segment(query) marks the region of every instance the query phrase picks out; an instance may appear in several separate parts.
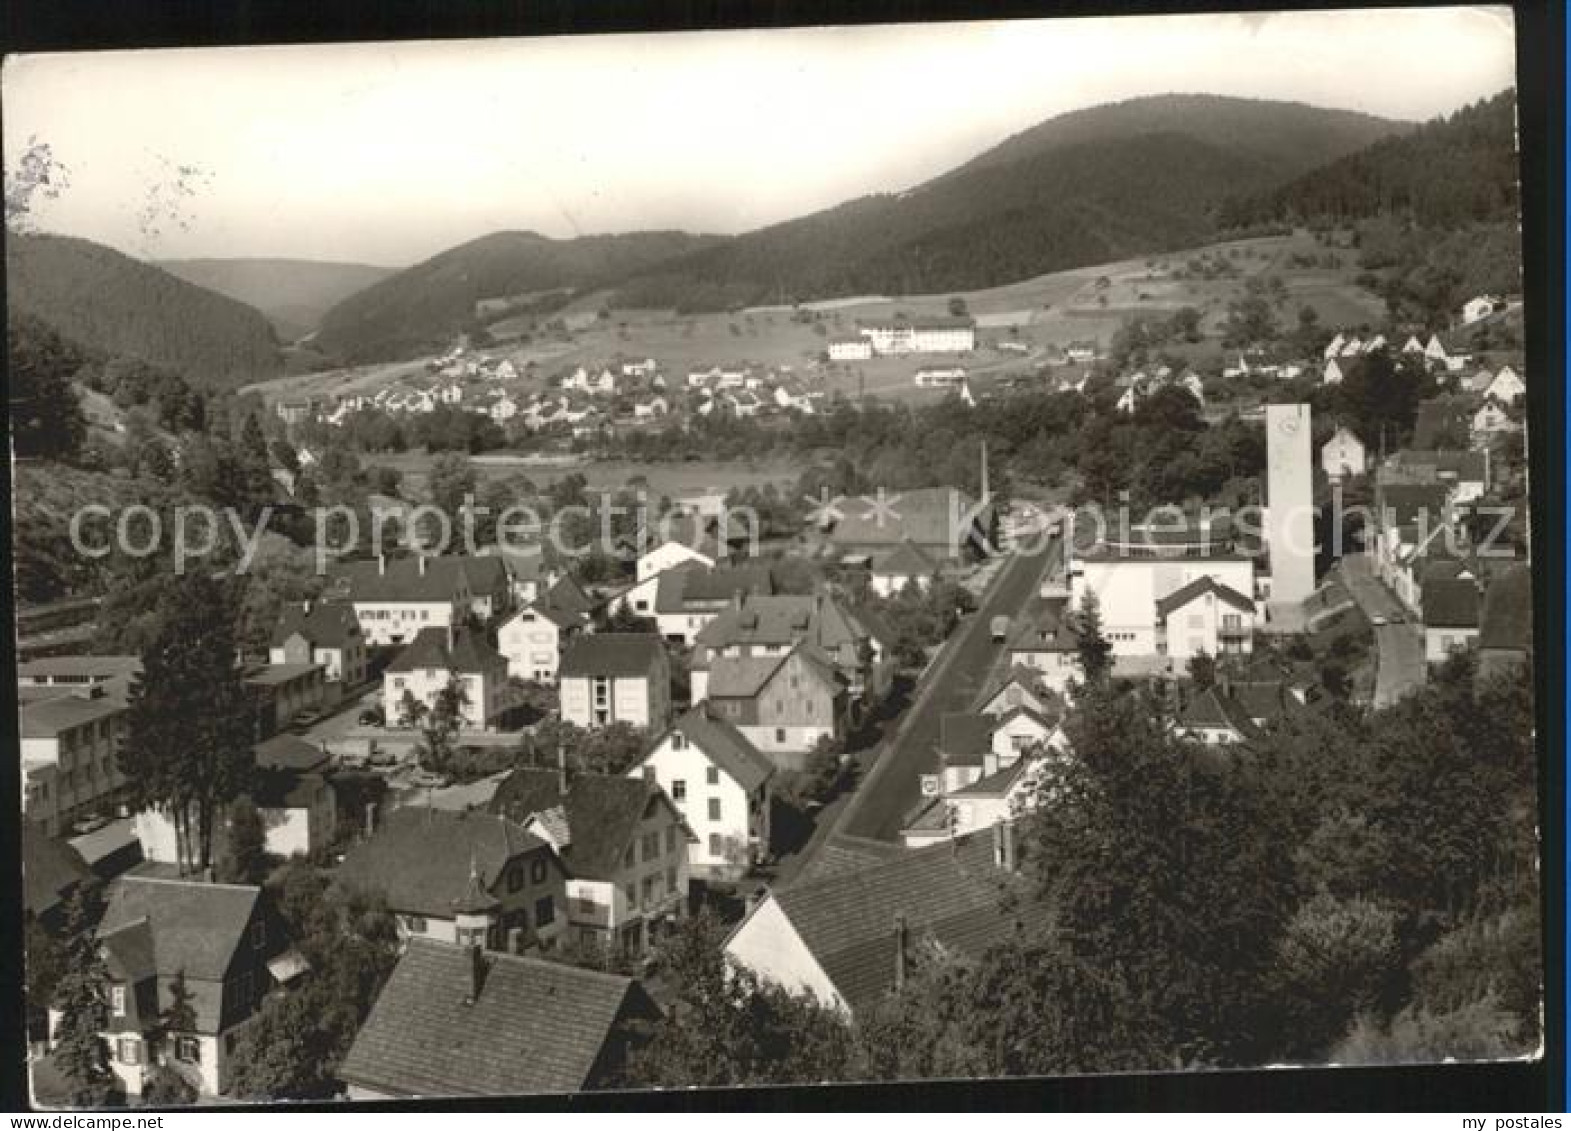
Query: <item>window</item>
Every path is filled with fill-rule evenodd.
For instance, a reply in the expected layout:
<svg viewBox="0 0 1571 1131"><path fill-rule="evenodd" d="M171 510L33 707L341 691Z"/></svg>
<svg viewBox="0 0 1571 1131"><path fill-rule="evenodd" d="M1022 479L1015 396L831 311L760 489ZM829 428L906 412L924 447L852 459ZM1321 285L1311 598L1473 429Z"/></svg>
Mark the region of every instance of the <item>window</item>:
<svg viewBox="0 0 1571 1131"><path fill-rule="evenodd" d="M122 1017L126 1016L126 987L121 984L114 984L111 988L111 1005L113 1017Z"/></svg>
<svg viewBox="0 0 1571 1131"><path fill-rule="evenodd" d="M630 883L625 885L624 894L627 902L630 908L637 908L638 904L638 892L636 884Z"/></svg>
<svg viewBox="0 0 1571 1131"><path fill-rule="evenodd" d="M785 728L777 728L775 730L775 740L777 744L784 744L786 740L786 733Z"/></svg>
<svg viewBox="0 0 1571 1131"><path fill-rule="evenodd" d="M425 917L414 915L408 915L403 917L406 932L412 934L423 934L427 929L427 923Z"/></svg>
<svg viewBox="0 0 1571 1131"><path fill-rule="evenodd" d="M593 899L587 896L580 896L577 901L579 914L588 916L596 913L597 905Z"/></svg>
<svg viewBox="0 0 1571 1131"><path fill-rule="evenodd" d="M675 779L672 783L672 799L680 803L686 799L686 784L684 779Z"/></svg>
<svg viewBox="0 0 1571 1131"><path fill-rule="evenodd" d="M723 839L721 835L717 833L711 833L708 838L708 852L711 857L720 857L724 855L723 846Z"/></svg>
<svg viewBox="0 0 1571 1131"><path fill-rule="evenodd" d="M623 855L623 867L632 867L636 862L636 844L629 843Z"/></svg>
<svg viewBox="0 0 1571 1131"><path fill-rule="evenodd" d="M142 1063L142 1042L134 1037L121 1037L117 1043L116 1059L121 1063L129 1065L138 1065Z"/></svg>
<svg viewBox="0 0 1571 1131"><path fill-rule="evenodd" d="M721 820L721 800L718 798L710 798L708 801L708 819L711 821L717 821Z"/></svg>
<svg viewBox="0 0 1571 1131"><path fill-rule="evenodd" d="M545 927L554 922L554 899L550 896L545 896L535 901L535 921L537 929Z"/></svg>
<svg viewBox="0 0 1571 1131"><path fill-rule="evenodd" d="M542 858L532 862L530 873L532 882L536 884L542 883L546 880L548 865L546 860Z"/></svg>
<svg viewBox="0 0 1571 1131"><path fill-rule="evenodd" d="M668 890L674 893L677 891L677 869L675 866L667 867L666 876L666 882Z"/></svg>
<svg viewBox="0 0 1571 1131"><path fill-rule="evenodd" d="M676 851L676 843L677 839L675 826L668 826L665 833L666 851L668 854Z"/></svg>
<svg viewBox="0 0 1571 1131"><path fill-rule="evenodd" d="M642 894L643 902L647 905L652 904L656 896L655 887L655 876L645 876L642 881Z"/></svg>
<svg viewBox="0 0 1571 1131"><path fill-rule="evenodd" d="M711 766L706 769L706 784L713 785L719 784L719 771L717 767Z"/></svg>
<svg viewBox="0 0 1571 1131"><path fill-rule="evenodd" d="M660 853L659 832L655 831L644 835L642 839L642 857L645 862L655 859Z"/></svg>
<svg viewBox="0 0 1571 1131"><path fill-rule="evenodd" d="M183 1062L191 1064L201 1064L201 1048L200 1041L195 1036L177 1036L175 1043L175 1054L177 1059Z"/></svg>
<svg viewBox="0 0 1571 1131"><path fill-rule="evenodd" d="M684 750L686 742L685 736L680 733L673 733L671 737L671 746L673 750Z"/></svg>
<svg viewBox="0 0 1571 1131"><path fill-rule="evenodd" d="M516 893L524 886L524 871L522 865L515 864L507 869L507 890L511 893Z"/></svg>

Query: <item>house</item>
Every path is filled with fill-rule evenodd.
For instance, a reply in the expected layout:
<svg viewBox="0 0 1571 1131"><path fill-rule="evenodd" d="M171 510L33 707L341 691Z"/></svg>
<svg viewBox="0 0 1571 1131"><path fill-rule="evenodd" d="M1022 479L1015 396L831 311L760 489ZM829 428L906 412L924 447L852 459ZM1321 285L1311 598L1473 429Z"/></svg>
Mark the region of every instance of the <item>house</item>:
<svg viewBox="0 0 1571 1131"><path fill-rule="evenodd" d="M914 375L914 384L920 388L936 388L960 386L964 383L967 373L965 367L939 367L919 368Z"/></svg>
<svg viewBox="0 0 1571 1131"><path fill-rule="evenodd" d="M490 645L482 634L472 629L447 627L422 628L383 673L383 707L388 725L400 725L407 697L434 710L440 694L455 680L463 686L466 701L461 706L462 726L479 731L495 723L507 705L508 661Z"/></svg>
<svg viewBox="0 0 1571 1131"><path fill-rule="evenodd" d="M125 733L130 677L118 676L104 681L63 688L49 698L20 703L20 754L23 785L22 815L47 836L68 836L79 821L115 813L128 787L117 760L119 745Z"/></svg>
<svg viewBox="0 0 1571 1131"><path fill-rule="evenodd" d="M820 877L805 877L783 888L769 888L724 944L727 958L790 993L811 994L822 1004L854 1018L877 1005L889 992L902 986L917 946L931 945L962 959L972 959L1015 935L1020 926L1006 906L1006 894L1018 881L1013 826L1005 821L992 830Z"/></svg>
<svg viewBox="0 0 1571 1131"><path fill-rule="evenodd" d="M1470 443L1472 413L1465 398L1447 397L1420 402L1414 424L1413 446L1419 449L1432 450L1466 446Z"/></svg>
<svg viewBox="0 0 1571 1131"><path fill-rule="evenodd" d="M286 733L259 743L252 749L256 770L253 784L246 794L258 812L265 830L265 851L275 857L310 856L326 849L336 838L338 818L336 794L330 778L331 754L323 747ZM183 862L177 832L167 810L146 808L135 815L135 831L145 860L177 866Z"/></svg>
<svg viewBox="0 0 1571 1131"><path fill-rule="evenodd" d="M382 894L404 940L459 941L461 900L477 885L493 914L486 945L518 953L530 947L553 948L565 932L567 920L567 873L553 846L516 821L485 811L456 811L413 805L388 811L369 837L352 845L335 874L336 882L348 889Z"/></svg>
<svg viewBox="0 0 1571 1131"><path fill-rule="evenodd" d="M831 361L851 361L870 360L873 355L873 345L870 338L859 335L837 335L828 341L828 355Z"/></svg>
<svg viewBox="0 0 1571 1131"><path fill-rule="evenodd" d="M1338 332L1326 346L1323 352L1323 358L1328 361L1340 356L1346 342L1344 335Z"/></svg>
<svg viewBox="0 0 1571 1131"><path fill-rule="evenodd" d="M1322 385L1337 385L1342 383L1344 376L1342 368L1337 359L1333 358L1326 362L1322 376Z"/></svg>
<svg viewBox="0 0 1571 1131"><path fill-rule="evenodd" d="M1506 406L1514 405L1518 399L1526 393L1525 383L1510 366L1506 365L1501 367L1483 391L1486 398Z"/></svg>
<svg viewBox="0 0 1571 1131"><path fill-rule="evenodd" d="M1084 679L1079 664L1079 639L1068 611L1066 597L1034 601L1018 618L1006 642L1011 670L1021 667L1034 673L1044 688L1061 697L1069 697L1071 683Z"/></svg>
<svg viewBox="0 0 1571 1131"><path fill-rule="evenodd" d="M646 730L658 730L669 720L671 696L669 659L659 636L643 633L602 633L575 637L567 645L559 669L561 718L589 730L622 721Z"/></svg>
<svg viewBox="0 0 1571 1131"><path fill-rule="evenodd" d="M326 667L322 664L306 662L246 666L242 674L242 682L252 698L255 718L255 737L259 741L290 728L298 716L319 711L328 705Z"/></svg>
<svg viewBox="0 0 1571 1131"><path fill-rule="evenodd" d="M1070 342L1065 351L1065 355L1068 361L1073 364L1087 364L1097 360L1098 354L1097 343L1093 340L1076 340Z"/></svg>
<svg viewBox="0 0 1571 1131"><path fill-rule="evenodd" d="M498 650L506 660L508 675L513 678L551 684L556 682L560 656L564 644L587 626L582 614L573 614L545 605L530 605L520 610L504 622L498 630Z"/></svg>
<svg viewBox="0 0 1571 1131"><path fill-rule="evenodd" d="M990 829L1035 806L1042 772L1049 760L1070 751L1057 712L1051 719L1024 705L999 716L972 714L949 715L942 718L940 739L941 773L924 777L924 794L932 790L934 795L901 832L901 840L906 848L917 848Z"/></svg>
<svg viewBox="0 0 1571 1131"><path fill-rule="evenodd" d="M487 1099L509 1094L570 1094L608 1085L619 1079L637 1031L659 1014L640 984L626 977L533 958L421 939L412 941L388 979L337 1072L352 1101L457 1097Z"/></svg>
<svg viewBox="0 0 1571 1131"><path fill-rule="evenodd" d="M272 635L269 651L269 664L316 664L324 666L326 680L347 689L357 687L366 680L366 644L365 637L353 607L346 603L305 602L286 606ZM342 693L329 696L336 701Z"/></svg>
<svg viewBox="0 0 1571 1131"><path fill-rule="evenodd" d="M1242 655L1252 651L1255 606L1251 598L1208 575L1202 575L1159 599L1155 605L1161 630L1157 651L1167 656L1176 666L1201 653L1208 655Z"/></svg>
<svg viewBox="0 0 1571 1131"><path fill-rule="evenodd" d="M1233 745L1258 737L1259 729L1239 702L1217 684L1187 696L1171 724L1174 734L1208 745Z"/></svg>
<svg viewBox="0 0 1571 1131"><path fill-rule="evenodd" d="M1487 445L1499 435L1522 431L1523 426L1521 422L1513 419L1502 406L1492 401L1486 401L1472 417L1470 428L1473 445L1481 447Z"/></svg>
<svg viewBox="0 0 1571 1131"><path fill-rule="evenodd" d="M1385 482L1397 482L1441 484L1449 488L1448 501L1453 504L1462 504L1481 498L1489 489L1490 460L1488 450L1479 451L1403 449L1394 454L1380 473Z"/></svg>
<svg viewBox="0 0 1571 1131"><path fill-rule="evenodd" d="M713 714L735 726L772 764L784 770L803 771L818 742L844 735L852 694L844 676L820 649L804 640L789 646L789 651L774 655L720 655L710 663L702 691L694 689L694 703L709 700Z"/></svg>
<svg viewBox="0 0 1571 1131"><path fill-rule="evenodd" d="M1461 309L1461 324L1465 326L1477 322L1505 306L1504 302L1496 296L1485 294L1471 298L1464 303Z"/></svg>
<svg viewBox="0 0 1571 1131"><path fill-rule="evenodd" d="M1481 625L1481 601L1477 580L1468 574L1454 577L1429 576L1423 580L1421 602L1426 660L1431 664L1443 663L1454 653L1469 648L1479 640Z"/></svg>
<svg viewBox="0 0 1571 1131"><path fill-rule="evenodd" d="M1367 465L1365 446L1352 431L1345 427L1338 427L1335 433L1321 448L1321 465L1328 478L1334 482L1350 477L1364 475Z"/></svg>
<svg viewBox="0 0 1571 1131"><path fill-rule="evenodd" d="M706 696L711 667L721 658L779 658L804 641L833 666L854 698L881 694L889 680L893 640L887 628L867 610L851 610L834 597L821 592L810 595L739 594L695 636L690 666L692 702L697 702Z"/></svg>
<svg viewBox="0 0 1571 1131"><path fill-rule="evenodd" d="M669 403L665 397L660 395L656 395L645 399L640 399L633 404L633 414L636 419L653 419L669 415Z"/></svg>
<svg viewBox="0 0 1571 1131"><path fill-rule="evenodd" d="M733 414L739 418L749 418L756 417L763 407L763 402L755 392L745 389L727 394L725 402Z"/></svg>
<svg viewBox="0 0 1571 1131"><path fill-rule="evenodd" d="M1450 515L1448 504L1451 488L1438 482L1410 483L1380 481L1376 488L1373 547L1376 573L1410 610L1416 608L1420 600L1418 573L1429 554L1449 537Z"/></svg>
<svg viewBox="0 0 1571 1131"><path fill-rule="evenodd" d="M1048 685L1037 669L1020 664L1011 664L1005 671L993 677L983 690L978 699L978 712L1000 718L1020 707L1027 707L1043 715L1056 712L1062 700Z"/></svg>
<svg viewBox="0 0 1571 1131"><path fill-rule="evenodd" d="M677 807L694 836L687 848L691 874L708 879L738 880L756 863L768 858L771 847L770 816L774 767L732 723L720 717L706 701L682 715L652 746L640 764L629 771L629 776L642 777L649 772Z"/></svg>
<svg viewBox="0 0 1571 1131"><path fill-rule="evenodd" d="M404 643L425 627L448 627L461 622L466 611L487 620L510 608L511 585L506 565L500 556L492 555L391 558L380 554L376 559L339 562L331 569L326 598L351 602L368 644L374 646Z"/></svg>
<svg viewBox="0 0 1571 1131"><path fill-rule="evenodd" d="M1409 335L1400 352L1404 355L1411 355L1415 354L1422 355L1424 352L1424 344L1419 341L1415 336Z"/></svg>
<svg viewBox="0 0 1571 1131"><path fill-rule="evenodd" d="M1450 360L1445 349L1437 335L1432 333L1424 349L1424 355L1428 363L1448 366Z"/></svg>
<svg viewBox="0 0 1571 1131"><path fill-rule="evenodd" d="M751 595L771 595L774 591L774 583L767 564L758 562L705 569L696 562L661 573L653 582L656 591L652 609L660 636L667 641L686 647L693 647L700 632L736 601Z"/></svg>
<svg viewBox="0 0 1571 1131"><path fill-rule="evenodd" d="M255 1020L267 995L290 983L306 969L267 893L261 887L131 875L115 880L96 932L106 973L109 1026L104 1035L109 1047L111 1071L128 1095L140 1096L153 1067L162 1061L189 1081L203 1098L222 1095L229 1086L236 1044ZM163 1022L182 978L194 1026L168 1033ZM59 1017L51 1010L51 1033Z"/></svg>
<svg viewBox="0 0 1571 1131"><path fill-rule="evenodd" d="M904 539L899 545L874 559L870 573L870 585L873 592L881 597L888 598L903 591L910 584L915 584L919 589L926 590L938 572L939 564L914 543Z"/></svg>
<svg viewBox="0 0 1571 1131"><path fill-rule="evenodd" d="M551 844L567 868L567 918L571 943L582 951L601 952L610 947L631 955L643 954L662 928L686 914L691 830L670 797L647 773L634 777L568 772L564 763L556 769L518 767L500 784L489 808Z"/></svg>
<svg viewBox="0 0 1571 1131"><path fill-rule="evenodd" d="M956 563L986 556L996 540L997 514L989 498L977 503L963 490L944 488L923 488L875 499L867 498L841 501L836 508L837 514L826 518L825 537L838 555L865 554L876 557L909 542L939 563Z"/></svg>
<svg viewBox="0 0 1571 1131"><path fill-rule="evenodd" d="M1526 664L1530 661L1533 649L1533 599L1531 570L1526 564L1512 564L1493 577L1484 595L1477 642L1479 661L1479 679L1486 680Z"/></svg>

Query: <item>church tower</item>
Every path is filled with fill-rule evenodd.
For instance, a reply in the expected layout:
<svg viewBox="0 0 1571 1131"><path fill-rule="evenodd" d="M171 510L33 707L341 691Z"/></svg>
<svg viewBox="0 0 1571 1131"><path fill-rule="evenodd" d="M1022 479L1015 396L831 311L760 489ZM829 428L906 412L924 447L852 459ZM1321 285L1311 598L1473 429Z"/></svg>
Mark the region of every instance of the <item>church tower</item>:
<svg viewBox="0 0 1571 1131"><path fill-rule="evenodd" d="M1267 405L1268 480L1267 485L1265 532L1270 561L1272 620L1289 622L1282 627L1296 628L1301 604L1315 589L1315 535L1311 443L1311 410L1308 404Z"/></svg>

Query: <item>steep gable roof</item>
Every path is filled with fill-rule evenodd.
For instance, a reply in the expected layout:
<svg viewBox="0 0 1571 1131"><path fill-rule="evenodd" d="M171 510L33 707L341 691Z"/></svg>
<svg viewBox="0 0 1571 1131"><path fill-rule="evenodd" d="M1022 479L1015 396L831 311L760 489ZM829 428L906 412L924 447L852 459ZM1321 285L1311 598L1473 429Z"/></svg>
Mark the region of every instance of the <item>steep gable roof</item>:
<svg viewBox="0 0 1571 1131"><path fill-rule="evenodd" d="M1221 601L1245 613L1253 613L1254 605L1248 597L1207 575L1198 578L1156 601L1157 616L1164 619L1204 594L1213 594Z"/></svg>
<svg viewBox="0 0 1571 1131"><path fill-rule="evenodd" d="M80 885L90 883L96 878L79 852L63 841L46 836L35 822L23 821L21 825L23 881L23 907L27 914L39 917L52 914L63 906L72 890Z"/></svg>
<svg viewBox="0 0 1571 1131"><path fill-rule="evenodd" d="M1478 628L1480 623L1480 599L1476 583L1470 579L1437 577L1426 580L1422 585L1421 607L1425 626L1432 628Z"/></svg>
<svg viewBox="0 0 1571 1131"><path fill-rule="evenodd" d="M315 602L304 608L296 603L284 608L271 639L272 646L281 648L293 635L300 634L314 647L339 649L362 637L361 629L352 605L339 602Z"/></svg>
<svg viewBox="0 0 1571 1131"><path fill-rule="evenodd" d="M981 834L893 856L885 861L788 885L769 891L827 977L854 1012L874 1004L893 984L895 969L895 916L904 915L910 945L928 937L951 952L974 957L1016 932L1016 920L1003 909L1003 896L1014 877L994 865L992 834Z"/></svg>
<svg viewBox="0 0 1571 1131"><path fill-rule="evenodd" d="M676 720L667 733L677 732L707 756L721 771L750 793L774 775L774 767L733 724L712 714L705 702L701 702ZM653 745L658 746L663 737Z"/></svg>
<svg viewBox="0 0 1571 1131"><path fill-rule="evenodd" d="M1175 721L1181 728L1195 730L1219 730L1236 732L1242 739L1257 735L1257 728L1242 706L1214 685L1190 697L1178 713Z"/></svg>
<svg viewBox="0 0 1571 1131"><path fill-rule="evenodd" d="M1530 568L1524 564L1514 564L1502 571L1489 586L1483 602L1479 642L1481 648L1531 652L1533 647L1533 595Z"/></svg>
<svg viewBox="0 0 1571 1131"><path fill-rule="evenodd" d="M413 1096L491 1096L519 1093L573 1093L592 1083L617 1039L616 1026L634 1013L653 1017L654 1009L637 983L628 978L554 962L492 952L481 954L480 993L472 995L475 958L466 948L414 938L387 981L338 1072L344 1080L379 1092Z"/></svg>
<svg viewBox="0 0 1571 1131"><path fill-rule="evenodd" d="M992 733L1000 721L987 714L963 712L951 712L941 716L938 749L943 760L950 765L981 765L989 751Z"/></svg>
<svg viewBox="0 0 1571 1131"><path fill-rule="evenodd" d="M937 563L926 553L908 539L903 539L898 546L874 562L872 569L873 575L892 577L928 577L936 571Z"/></svg>
<svg viewBox="0 0 1571 1131"><path fill-rule="evenodd" d="M414 557L343 561L336 564L330 573L330 592L345 595L351 602L436 603L456 600L459 593L483 594L505 589L508 583L507 567L499 555Z"/></svg>
<svg viewBox="0 0 1571 1131"><path fill-rule="evenodd" d="M670 804L659 787L641 778L585 773L570 775L566 793L562 793L559 771L520 766L500 784L490 804L490 810L520 824L559 808L570 840L561 853L573 876L593 880L612 880L618 875L623 853L652 804Z"/></svg>
<svg viewBox="0 0 1571 1131"><path fill-rule="evenodd" d="M337 879L347 886L384 893L393 911L451 919L455 902L465 891L472 863L478 869L483 883L490 889L502 876L510 860L537 852L549 852L549 846L517 823L491 813L458 811L409 805L388 813L371 837L352 846L337 872Z"/></svg>

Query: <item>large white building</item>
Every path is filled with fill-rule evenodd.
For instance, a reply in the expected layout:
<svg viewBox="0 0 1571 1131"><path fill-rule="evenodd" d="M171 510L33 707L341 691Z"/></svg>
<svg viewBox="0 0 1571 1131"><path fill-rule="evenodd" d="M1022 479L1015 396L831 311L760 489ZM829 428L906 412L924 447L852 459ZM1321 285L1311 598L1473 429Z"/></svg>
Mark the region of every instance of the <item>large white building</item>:
<svg viewBox="0 0 1571 1131"><path fill-rule="evenodd" d="M863 322L858 330L870 342L872 351L877 354L944 353L965 353L975 350L975 322L970 317L938 317L896 318Z"/></svg>

